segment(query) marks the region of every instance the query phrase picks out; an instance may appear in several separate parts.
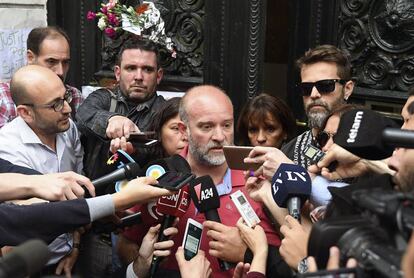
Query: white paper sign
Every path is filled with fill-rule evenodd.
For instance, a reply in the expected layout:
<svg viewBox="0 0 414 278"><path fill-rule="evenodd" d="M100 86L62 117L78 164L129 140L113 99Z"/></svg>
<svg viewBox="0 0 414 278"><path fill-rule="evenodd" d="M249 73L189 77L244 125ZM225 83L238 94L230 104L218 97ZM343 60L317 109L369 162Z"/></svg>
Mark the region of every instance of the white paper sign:
<svg viewBox="0 0 414 278"><path fill-rule="evenodd" d="M0 29L0 80L9 80L15 71L21 67L26 64L26 42L29 31L30 33L31 27L30 29L26 29L10 30Z"/></svg>

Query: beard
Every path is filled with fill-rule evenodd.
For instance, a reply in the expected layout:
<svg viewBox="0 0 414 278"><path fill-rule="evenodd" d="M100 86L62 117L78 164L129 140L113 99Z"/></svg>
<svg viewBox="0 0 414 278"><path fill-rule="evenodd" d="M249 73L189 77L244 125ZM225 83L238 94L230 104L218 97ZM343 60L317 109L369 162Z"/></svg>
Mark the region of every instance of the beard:
<svg viewBox="0 0 414 278"><path fill-rule="evenodd" d="M328 104L319 100L316 100L318 101L313 102L307 106L306 111L306 112L308 119L308 124L310 128L323 129L328 118L332 111ZM313 111L311 111L311 108L315 106L320 106L324 108L323 110Z"/></svg>
<svg viewBox="0 0 414 278"><path fill-rule="evenodd" d="M403 175L395 175L393 178L394 183L395 183L402 192L414 192L414 171L409 171Z"/></svg>
<svg viewBox="0 0 414 278"><path fill-rule="evenodd" d="M211 140L205 145L198 144L193 138L190 132L188 135L189 151L194 158L199 162L205 165L210 166L219 166L225 163L226 161L224 153L208 153L213 148L221 148L226 145L231 145L231 142L225 140L221 143L216 142Z"/></svg>

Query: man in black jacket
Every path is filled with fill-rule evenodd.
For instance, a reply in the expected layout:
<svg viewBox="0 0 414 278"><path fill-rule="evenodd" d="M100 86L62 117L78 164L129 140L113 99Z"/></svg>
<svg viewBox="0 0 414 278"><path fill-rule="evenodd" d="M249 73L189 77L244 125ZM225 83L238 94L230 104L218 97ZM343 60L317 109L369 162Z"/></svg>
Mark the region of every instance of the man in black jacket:
<svg viewBox="0 0 414 278"><path fill-rule="evenodd" d="M153 115L164 101L164 97L156 95L156 88L163 76L163 71L159 63L159 56L157 48L152 42L131 39L123 45L118 55L114 71L118 85L114 90L100 89L90 94L81 106L77 115L78 127L82 134L81 138L85 153L84 162L86 176L92 179L98 178L108 172L105 163L108 158L110 139L121 138L124 142L131 132L144 131L146 130Z"/></svg>
<svg viewBox="0 0 414 278"><path fill-rule="evenodd" d="M153 42L131 39L124 43L118 54L114 71L118 85L114 90L100 89L88 96L79 109L77 115L78 127L81 133L81 141L84 148L84 171L87 177L93 180L106 174L113 170L105 164L109 156L110 140L118 138L125 144L126 140L131 132L144 131L148 128L150 120L165 100L162 96L157 96L156 88L163 76L163 71L160 66L158 50ZM84 249L86 253L81 255L85 256L86 265L80 267L88 277L110 277L111 255L110 239L108 235L100 235L101 239L97 240L91 236L86 235L87 243ZM101 269L94 268L90 262L94 262L99 265ZM98 190L97 195L105 193Z"/></svg>

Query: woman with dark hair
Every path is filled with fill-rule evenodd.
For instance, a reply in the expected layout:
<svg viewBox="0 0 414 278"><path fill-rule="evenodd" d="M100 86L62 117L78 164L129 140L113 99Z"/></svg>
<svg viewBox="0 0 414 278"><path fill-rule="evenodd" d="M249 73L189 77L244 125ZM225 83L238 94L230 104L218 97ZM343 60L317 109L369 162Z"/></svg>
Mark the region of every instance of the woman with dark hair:
<svg viewBox="0 0 414 278"><path fill-rule="evenodd" d="M156 132L155 137L159 142L160 144L157 145L151 153L152 159L156 157L165 157L180 153L184 148L187 144L187 140L184 136L179 130L178 125L181 121L178 113L179 109L180 99L179 97L175 97L166 101L153 117L148 129Z"/></svg>
<svg viewBox="0 0 414 278"><path fill-rule="evenodd" d="M295 120L292 112L283 100L277 97L263 93L250 100L242 109L237 124L238 132L240 139L239 144L243 145L262 146L266 146L280 148L283 143L291 139L295 134Z"/></svg>

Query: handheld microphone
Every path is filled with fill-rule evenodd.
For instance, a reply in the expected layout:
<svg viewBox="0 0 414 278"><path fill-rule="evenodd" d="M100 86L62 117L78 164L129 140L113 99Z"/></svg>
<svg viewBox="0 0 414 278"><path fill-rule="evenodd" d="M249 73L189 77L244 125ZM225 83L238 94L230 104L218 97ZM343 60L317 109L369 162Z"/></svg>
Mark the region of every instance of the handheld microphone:
<svg viewBox="0 0 414 278"><path fill-rule="evenodd" d="M92 181L92 183L95 187L96 190L102 189L109 184L118 181L126 179L130 180L131 179L135 178L140 175L139 174L141 169L139 165L136 163L131 162L116 170L104 176L99 178Z"/></svg>
<svg viewBox="0 0 414 278"><path fill-rule="evenodd" d="M382 138L385 143L390 146L410 149L414 148L414 131L395 128L387 128L383 130L382 134Z"/></svg>
<svg viewBox="0 0 414 278"><path fill-rule="evenodd" d="M195 179L190 182L190 195L197 210L204 214L207 220L209 220L221 223L221 220L217 210L220 206L220 198L215 185L212 179L209 175L205 175L207 176L202 176ZM233 264L217 259L221 270L225 271L233 268Z"/></svg>
<svg viewBox="0 0 414 278"><path fill-rule="evenodd" d="M187 173L191 173L191 168L189 164L185 158L180 155L176 154L174 154L174 155L167 158L165 158L165 160L168 166L170 171L173 171L186 174Z"/></svg>
<svg viewBox="0 0 414 278"><path fill-rule="evenodd" d="M311 193L311 180L307 171L302 167L298 165L282 163L272 178L272 195L274 200L279 207L287 208L290 215L300 222L300 211L302 206L309 197Z"/></svg>
<svg viewBox="0 0 414 278"><path fill-rule="evenodd" d="M397 128L398 126L394 121L368 109L355 109L345 113L342 115L337 132L333 139L335 143L352 153L362 158L373 160L380 160L391 156L394 150L393 144L388 144L387 140L393 141L393 139L396 139L395 132L390 133L386 131L385 136L381 134L385 128ZM405 142L414 142L407 138L406 137Z"/></svg>
<svg viewBox="0 0 414 278"><path fill-rule="evenodd" d="M10 277L21 278L34 274L40 271L45 265L48 261L50 257L50 252L47 246L43 241L39 240L30 240L26 242L13 249L13 251L5 255L0 261L0 278L6 278Z"/></svg>
<svg viewBox="0 0 414 278"><path fill-rule="evenodd" d="M158 238L157 242L161 242L166 240L166 237L163 232L167 228L171 227L176 217L180 217L185 214L190 204L191 200L188 193L188 186L184 186L186 187L181 188L177 193L171 196L165 196L158 199L157 205L157 209L156 209L158 213L165 214L159 231ZM161 257L154 256L151 264L150 273L150 277L154 277L161 259Z"/></svg>

